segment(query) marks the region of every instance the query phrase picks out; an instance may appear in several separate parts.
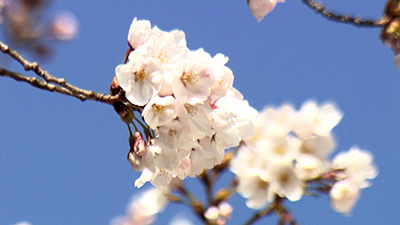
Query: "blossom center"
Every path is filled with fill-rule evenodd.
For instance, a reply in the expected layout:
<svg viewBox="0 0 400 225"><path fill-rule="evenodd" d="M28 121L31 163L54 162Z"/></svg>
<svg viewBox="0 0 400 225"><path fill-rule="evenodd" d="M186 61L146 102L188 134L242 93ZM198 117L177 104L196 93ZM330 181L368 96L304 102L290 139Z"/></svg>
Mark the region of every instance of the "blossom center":
<svg viewBox="0 0 400 225"><path fill-rule="evenodd" d="M189 104L184 104L184 106L187 112L190 116L195 116L197 112L197 108Z"/></svg>
<svg viewBox="0 0 400 225"><path fill-rule="evenodd" d="M285 155L286 153L286 149L284 145L285 144L278 144L275 148L275 153L279 155Z"/></svg>
<svg viewBox="0 0 400 225"><path fill-rule="evenodd" d="M289 174L286 172L282 173L281 172L279 179L280 182L284 184L287 183L288 183L289 179Z"/></svg>
<svg viewBox="0 0 400 225"><path fill-rule="evenodd" d="M160 114L161 115L164 111L164 106L156 104L153 105L154 113L156 114Z"/></svg>
<svg viewBox="0 0 400 225"><path fill-rule="evenodd" d="M184 72L182 77L181 79L183 83L185 86L190 85L195 85L198 81L198 76L195 74L191 72L188 73Z"/></svg>
<svg viewBox="0 0 400 225"><path fill-rule="evenodd" d="M161 53L157 56L158 60L159 58L161 62L164 63L168 62L168 57L166 51L164 51L160 52Z"/></svg>
<svg viewBox="0 0 400 225"><path fill-rule="evenodd" d="M314 154L313 148L311 144L306 142L304 142L301 147L301 152L303 153L310 154Z"/></svg>
<svg viewBox="0 0 400 225"><path fill-rule="evenodd" d="M173 136L177 135L178 131L177 133L177 130L171 129L169 129L168 134L169 136Z"/></svg>
<svg viewBox="0 0 400 225"><path fill-rule="evenodd" d="M136 79L137 81L142 82L149 78L149 73L147 72L143 69L142 69L136 73L137 78Z"/></svg>

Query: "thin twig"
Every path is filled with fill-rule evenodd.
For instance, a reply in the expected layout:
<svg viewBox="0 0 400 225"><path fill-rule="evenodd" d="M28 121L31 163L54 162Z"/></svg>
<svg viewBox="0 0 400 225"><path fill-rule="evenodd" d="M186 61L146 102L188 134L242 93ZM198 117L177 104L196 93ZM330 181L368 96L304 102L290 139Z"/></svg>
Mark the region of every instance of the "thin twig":
<svg viewBox="0 0 400 225"><path fill-rule="evenodd" d="M317 3L312 0L301 0L303 3L310 7L313 11L329 20L332 20L338 22L351 24L356 26L365 27L379 27L385 25L388 21L389 20L385 17L380 18L382 19L376 20L364 20L360 18L356 18L349 16L342 15L332 12L328 10L322 5Z"/></svg>
<svg viewBox="0 0 400 225"><path fill-rule="evenodd" d="M250 225L254 223L260 219L271 214L275 212L278 214L279 213L278 210L280 210L283 208L282 203L284 200L284 198L282 198L276 195L275 198L274 202L272 202L269 206L262 210L256 212L245 224L246 225Z"/></svg>
<svg viewBox="0 0 400 225"><path fill-rule="evenodd" d="M209 175L207 170L204 170L202 174L200 175L200 179L204 185L206 190L207 200L210 207L213 201L213 196L212 192L213 186L214 184L213 179L211 179ZM212 173L211 170L210 173ZM212 177L212 174L211 175Z"/></svg>
<svg viewBox="0 0 400 225"><path fill-rule="evenodd" d="M95 92L79 88L68 83L66 81L64 78L59 78L55 77L50 74L45 70L41 68L37 62L32 63L27 60L18 52L12 49L4 43L0 41L0 50L5 54L9 55L23 66L26 71L32 71L44 80L35 77L31 77L5 69L0 67L0 75L9 77L15 80L25 82L30 84L35 87L45 90L75 97L83 101L88 100L92 100L109 104L112 104L120 100L120 95L118 94L113 96Z"/></svg>

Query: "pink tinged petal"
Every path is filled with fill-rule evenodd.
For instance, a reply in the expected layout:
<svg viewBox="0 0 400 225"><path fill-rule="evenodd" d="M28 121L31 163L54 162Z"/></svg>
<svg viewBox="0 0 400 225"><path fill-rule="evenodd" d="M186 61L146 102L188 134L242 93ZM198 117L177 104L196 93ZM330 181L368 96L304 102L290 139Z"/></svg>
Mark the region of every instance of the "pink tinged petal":
<svg viewBox="0 0 400 225"><path fill-rule="evenodd" d="M175 78L174 86L172 88L176 97L180 102L185 103L195 104L204 102L208 98L211 93L211 88L214 78L212 71L206 68L199 70L195 68L192 68L188 71L184 71L180 77Z"/></svg>
<svg viewBox="0 0 400 225"><path fill-rule="evenodd" d="M269 13L273 10L278 2L284 2L284 0L248 0L248 4L253 15L258 21L259 22Z"/></svg>
<svg viewBox="0 0 400 225"><path fill-rule="evenodd" d="M78 21L74 15L72 13L68 12L64 12L57 14L53 21L51 22L50 27L49 29L52 36L59 40L65 41L70 40L74 38L78 32Z"/></svg>
<svg viewBox="0 0 400 225"><path fill-rule="evenodd" d="M185 157L187 158L183 158L180 162L180 164L178 168L176 173L178 178L182 180L186 178L189 174L191 170L191 162L189 157Z"/></svg>

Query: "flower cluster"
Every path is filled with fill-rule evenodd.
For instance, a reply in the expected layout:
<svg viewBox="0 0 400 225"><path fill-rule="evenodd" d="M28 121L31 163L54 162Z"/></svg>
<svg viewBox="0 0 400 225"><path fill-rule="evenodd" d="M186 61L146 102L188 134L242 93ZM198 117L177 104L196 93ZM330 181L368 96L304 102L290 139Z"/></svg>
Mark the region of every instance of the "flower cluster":
<svg viewBox="0 0 400 225"><path fill-rule="evenodd" d="M146 135L146 139L137 129L128 158L135 169L142 171L140 178L135 182L135 186L140 187L149 180L153 185L166 185L175 177L183 179L189 176L193 177L200 174L204 169L210 169L221 162L225 153L225 149L238 146L242 138L252 136L254 127L252 121L257 115L257 111L249 106L248 102L244 100L240 92L233 88L233 72L224 65L228 62L228 58L221 54L212 57L202 49L191 51L186 46L185 33L177 30L166 32L151 26L150 21L140 21L135 18L129 30L128 41L131 48L127 63L116 67L116 77L120 86L124 90L126 98L133 105L143 107L141 115L145 122L152 130L157 130L155 135Z"/></svg>
<svg viewBox="0 0 400 225"><path fill-rule="evenodd" d="M313 101L305 102L300 110L296 111L293 106L286 104L278 108L268 107L263 110L255 121L255 135L245 140L243 145L239 148L237 156L231 161L231 169L239 179L238 192L247 199L247 207L258 209L274 201L277 196L294 201L298 200L317 183L320 189L330 193L333 209L343 213L349 213L357 198L359 189L369 186L367 179L373 179L377 174L376 168L372 164L372 157L369 153L353 148L347 153L339 154L331 163L328 159L335 147L335 140L331 131L341 120L342 114L334 105L329 103L319 106ZM323 178L331 186L324 186Z"/></svg>

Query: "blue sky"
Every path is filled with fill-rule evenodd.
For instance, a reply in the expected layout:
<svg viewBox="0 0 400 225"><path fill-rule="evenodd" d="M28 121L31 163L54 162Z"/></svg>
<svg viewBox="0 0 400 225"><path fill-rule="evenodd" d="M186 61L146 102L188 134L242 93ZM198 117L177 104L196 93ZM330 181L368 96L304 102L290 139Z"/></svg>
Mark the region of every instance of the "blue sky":
<svg viewBox="0 0 400 225"><path fill-rule="evenodd" d="M179 29L185 31L189 49L203 48L212 55L223 53L231 59L228 64L235 76L235 87L240 90L253 107L259 110L266 105L279 105L285 102L291 102L298 107L305 101L312 98L322 102L329 100L335 101L344 114L342 121L334 130L338 143L337 152L344 151L355 145L372 152L380 172L370 188L364 189L351 217L346 217L332 210L326 197L317 198L306 197L298 202L287 204L300 224L394 224L400 220L400 183L398 178L400 154L400 73L394 64L393 52L379 41L379 28L366 29L327 21L310 10L298 0L281 4L259 24L251 14L245 1L143 1L125 0L121 1L84 0L80 1L55 1L50 8L50 14L62 10L72 11L80 21L80 33L73 42L53 46L57 49L55 57L40 64L53 75L66 78L70 83L83 88L107 93L114 76L114 68L123 61L127 47L127 34L132 18L147 19L164 30ZM7 78L0 78L0 224L9 225L26 219L35 225L48 224L108 224L114 216L123 214L131 196L140 191L132 185L139 173L134 171L126 160L128 149L128 130L110 106L94 102L81 102L73 98L36 89ZM352 15L379 18L386 2L377 0L339 1L326 0L326 4L329 8ZM239 195L231 201L235 209L233 220L228 224L240 224L251 215L251 210L245 208L244 201ZM165 224L177 213L186 212L182 206L173 205L160 215L160 224ZM20 66L1 57L11 70L22 71ZM191 179L193 190L202 193L195 180ZM273 218L264 220L257 224L276 224ZM25 53L29 59L34 60L29 53Z"/></svg>

